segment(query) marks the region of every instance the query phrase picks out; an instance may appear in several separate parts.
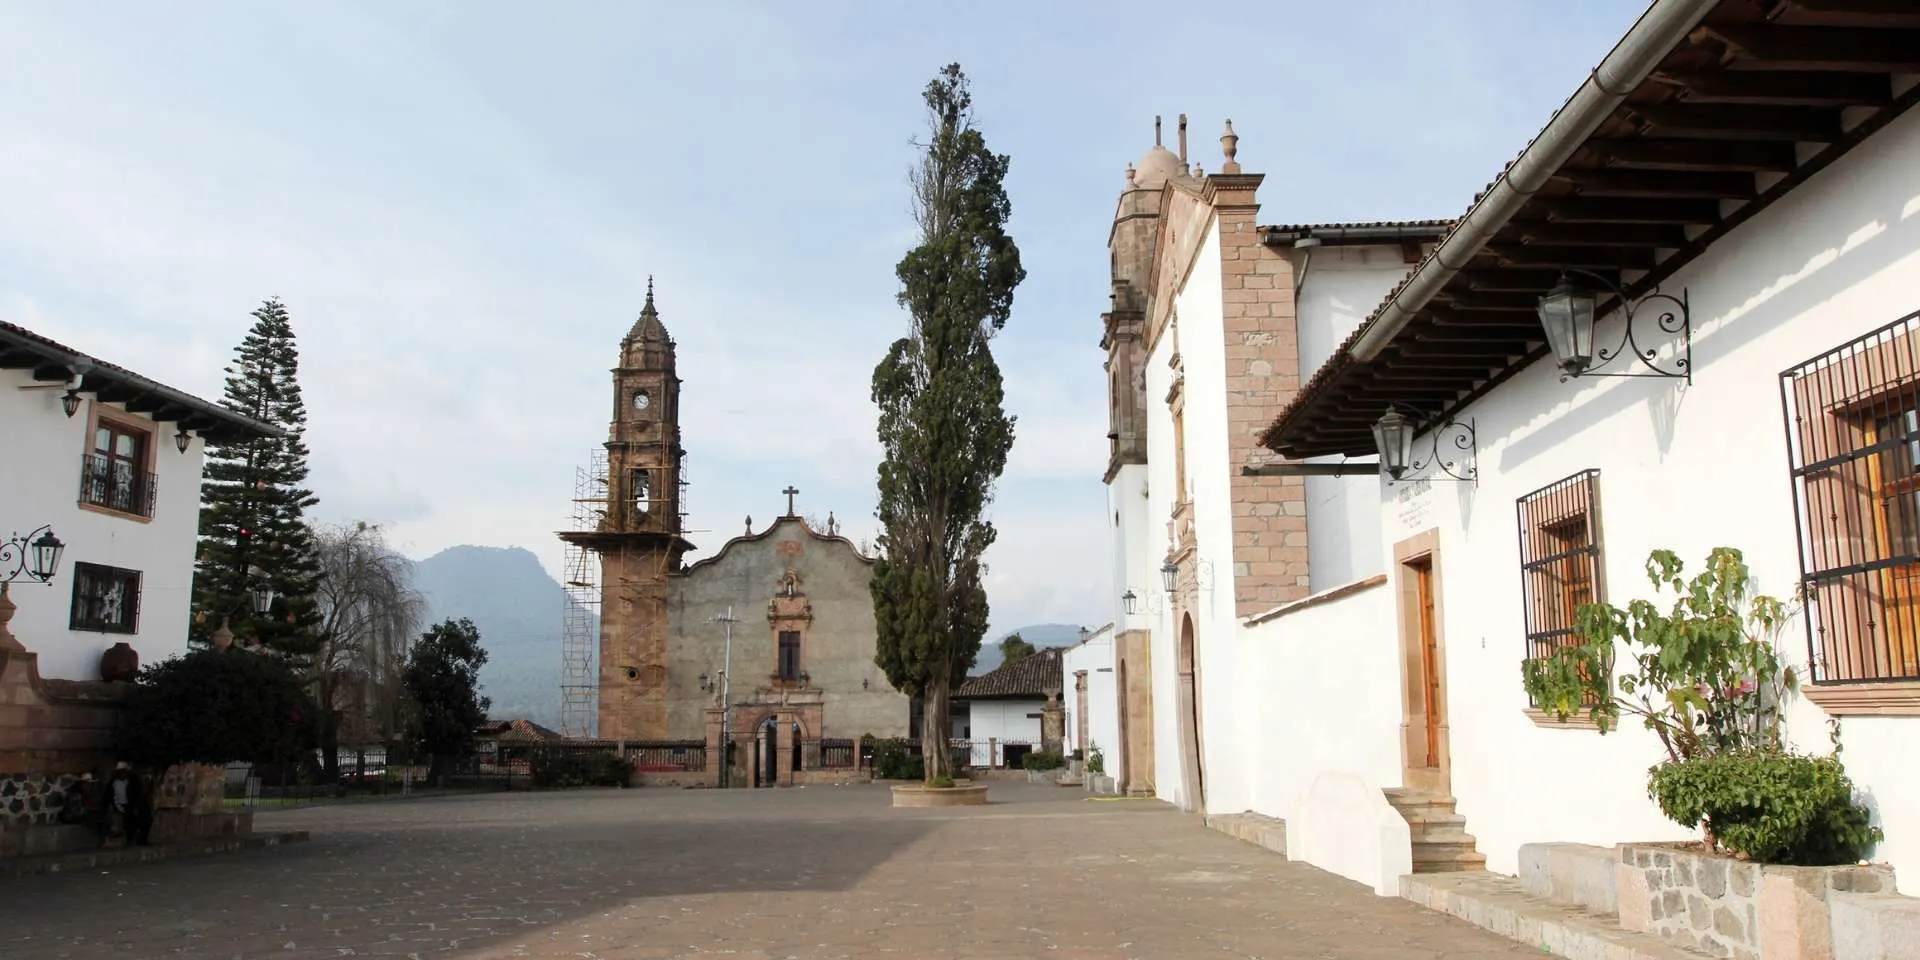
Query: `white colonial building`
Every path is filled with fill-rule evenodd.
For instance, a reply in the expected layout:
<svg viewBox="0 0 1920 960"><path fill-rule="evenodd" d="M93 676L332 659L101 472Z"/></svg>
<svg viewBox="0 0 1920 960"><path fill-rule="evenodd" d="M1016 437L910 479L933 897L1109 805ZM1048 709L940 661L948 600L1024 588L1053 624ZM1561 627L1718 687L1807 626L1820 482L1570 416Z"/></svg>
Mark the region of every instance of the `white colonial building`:
<svg viewBox="0 0 1920 960"><path fill-rule="evenodd" d="M1136 171L1115 228L1115 306L1107 321L1116 455L1109 469L1124 616L1118 639L1128 788L1215 813L1255 812L1287 820L1291 854L1392 893L1398 872L1476 865L1513 874L1521 844L1554 840L1604 844L1688 837L1646 798L1646 769L1662 756L1650 734L1558 722L1530 708L1519 665L1567 636L1574 604L1656 598L1643 570L1650 550L1672 548L1695 569L1713 546L1740 547L1766 593L1810 600L1779 643L1807 683L1789 710L1789 735L1800 750L1825 751L1829 718L1842 720L1846 765L1888 835L1873 856L1893 863L1910 893L1920 878L1920 771L1900 748L1920 726L1920 507L1906 478L1920 475L1920 154L1920 62L1878 48L1833 46L1820 30L1850 25L1847 12L1795 8L1795 23L1767 23L1755 4L1718 0L1658 0L1462 219L1424 234L1301 248L1320 228L1253 228L1252 179L1239 174L1230 129L1223 173L1209 176L1151 153ZM1593 346L1548 344L1541 304L1595 307ZM1391 408L1418 435L1411 452L1388 450L1398 480L1384 478L1375 429Z"/></svg>
<svg viewBox="0 0 1920 960"><path fill-rule="evenodd" d="M1080 642L1062 651L1062 675L1066 684L1063 746L1067 752L1083 751L1083 759L1090 759L1093 750L1101 752L1105 774L1119 778L1120 765L1117 750L1119 738L1119 705L1115 677L1114 623L1085 634Z"/></svg>
<svg viewBox="0 0 1920 960"><path fill-rule="evenodd" d="M148 664L186 650L199 512L203 441L277 434L277 430L17 326L0 321L0 444L6 449L8 468L0 473L0 534L12 539L0 559L0 574L17 609L10 624L12 634L37 655L40 674L47 679L98 680L103 652L124 641ZM57 565L36 571L37 561L54 559L50 551L33 548L59 542Z"/></svg>

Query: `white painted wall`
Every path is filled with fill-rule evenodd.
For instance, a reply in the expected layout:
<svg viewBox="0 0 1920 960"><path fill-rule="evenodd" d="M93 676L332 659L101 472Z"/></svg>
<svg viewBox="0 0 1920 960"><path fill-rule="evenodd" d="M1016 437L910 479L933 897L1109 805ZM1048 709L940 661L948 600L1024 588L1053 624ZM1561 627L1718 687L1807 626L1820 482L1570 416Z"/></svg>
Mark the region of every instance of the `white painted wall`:
<svg viewBox="0 0 1920 960"><path fill-rule="evenodd" d="M153 464L157 479L157 498L153 518L141 520L82 509L78 504L83 456L91 449L88 434L90 399L69 419L61 409L61 389L17 389L33 383L30 371L0 371L0 447L7 451L7 468L0 471L0 536L24 535L46 523L66 546L53 581L43 585L23 576L12 584L11 595L18 608L10 626L13 633L37 658L44 678L97 681L100 655L117 641L130 643L145 665L185 651L198 520L202 447L197 437L184 455L175 449L173 424L153 425ZM76 561L142 571L137 633L131 635L69 630ZM108 404L124 419L152 424L148 419Z"/></svg>
<svg viewBox="0 0 1920 960"><path fill-rule="evenodd" d="M1004 764L1004 746L1008 741L1030 744L1038 751L1042 738L1042 719L1038 716L1044 710L1044 700L1036 698L1013 700L970 700L971 763L976 767L997 766Z"/></svg>
<svg viewBox="0 0 1920 960"><path fill-rule="evenodd" d="M1068 751L1096 746L1101 749L1107 774L1113 775L1118 764L1119 744L1118 709L1113 626L1109 625L1094 633L1086 640L1064 651L1062 657L1063 683L1064 690L1062 696L1066 709L1066 747ZM1080 743L1078 736L1080 717L1075 675L1080 671L1087 672L1087 702L1086 715L1089 743Z"/></svg>
<svg viewBox="0 0 1920 960"><path fill-rule="evenodd" d="M1295 256L1296 271L1304 262L1305 272L1297 296L1296 309L1301 376L1303 384L1367 318L1409 270L1398 246L1368 246L1315 247L1310 256ZM1306 477L1310 589L1318 592L1383 572L1385 562L1379 539L1379 487L1376 475L1363 470L1355 477Z"/></svg>
<svg viewBox="0 0 1920 960"><path fill-rule="evenodd" d="M1694 327L1692 387L1670 380L1593 378L1561 383L1550 364L1535 364L1463 412L1476 421L1479 483L1394 486L1386 497L1386 544L1431 527L1440 530L1443 612L1450 702L1454 795L1492 870L1514 873L1519 845L1537 841L1613 842L1685 837L1688 832L1665 820L1645 796L1645 770L1662 756L1652 736L1635 727L1602 737L1592 731L1538 728L1526 718L1518 674L1523 628L1515 498L1583 469L1598 467L1607 599L1618 605L1652 594L1642 570L1649 549L1671 547L1695 569L1711 547L1741 547L1766 593L1790 597L1799 574L1778 373L1920 308L1920 117L1910 113L1723 240L1665 285L1689 294ZM1920 718L1852 717L1842 727L1848 772L1868 794L1888 837L1877 857L1894 862L1904 893L1920 893L1920 768L1910 757ZM1790 709L1789 736L1803 750L1825 751L1824 712L1801 700ZM1784 637L1784 652L1804 672L1807 642L1798 621ZM1389 629L1348 632L1353 649L1391 646ZM1378 703L1349 717L1375 726L1399 721Z"/></svg>

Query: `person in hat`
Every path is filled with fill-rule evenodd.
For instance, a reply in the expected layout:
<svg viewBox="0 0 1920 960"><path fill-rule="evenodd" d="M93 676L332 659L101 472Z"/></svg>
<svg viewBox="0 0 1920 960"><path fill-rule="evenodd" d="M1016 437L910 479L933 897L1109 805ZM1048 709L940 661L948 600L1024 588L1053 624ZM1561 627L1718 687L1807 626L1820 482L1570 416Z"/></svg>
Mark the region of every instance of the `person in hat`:
<svg viewBox="0 0 1920 960"><path fill-rule="evenodd" d="M116 765L109 783L109 806L110 812L109 837L124 837L127 833L129 812L132 800L133 783L130 764L125 761L120 761Z"/></svg>

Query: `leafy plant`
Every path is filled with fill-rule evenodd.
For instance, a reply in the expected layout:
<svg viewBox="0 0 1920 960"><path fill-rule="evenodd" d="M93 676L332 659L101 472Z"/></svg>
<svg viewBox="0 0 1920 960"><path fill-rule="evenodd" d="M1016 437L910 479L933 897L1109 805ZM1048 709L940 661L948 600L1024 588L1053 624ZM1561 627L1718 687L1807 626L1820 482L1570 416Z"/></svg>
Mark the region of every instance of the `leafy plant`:
<svg viewBox="0 0 1920 960"><path fill-rule="evenodd" d="M1712 753L1781 747L1779 703L1798 683L1792 668L1783 666L1771 640L1791 614L1786 602L1752 591L1751 574L1740 550L1721 546L1710 551L1702 572L1687 580L1679 556L1666 549L1652 551L1645 567L1652 586L1676 594L1665 611L1648 600L1633 600L1625 610L1603 603L1579 607L1575 618L1584 641L1522 662L1522 684L1538 708L1563 720L1584 709L1604 733L1614 726L1622 712L1640 716L1674 762ZM1628 648L1635 668L1617 676L1618 693L1607 686L1619 645Z"/></svg>
<svg viewBox="0 0 1920 960"><path fill-rule="evenodd" d="M872 741L872 769L876 779L890 779L905 780L924 779L924 766L920 758L913 755L905 742L896 738Z"/></svg>
<svg viewBox="0 0 1920 960"><path fill-rule="evenodd" d="M928 785L935 788L944 789L952 788L956 785L954 778L945 774L937 774L928 781Z"/></svg>
<svg viewBox="0 0 1920 960"><path fill-rule="evenodd" d="M633 769L615 751L583 751L561 748L543 748L535 750L529 759L531 779L536 787L557 788L584 786L630 786Z"/></svg>
<svg viewBox="0 0 1920 960"><path fill-rule="evenodd" d="M157 769L184 762L220 764L237 761L267 764L292 763L310 754L313 744L315 710L303 684L282 657L232 647L227 650L199 649L144 668L130 692L116 735L116 747L128 760Z"/></svg>
<svg viewBox="0 0 1920 960"><path fill-rule="evenodd" d="M1042 750L1029 752L1022 759L1022 768L1031 771L1046 771L1060 769L1065 765L1065 760L1062 754L1057 750L1051 751Z"/></svg>
<svg viewBox="0 0 1920 960"><path fill-rule="evenodd" d="M1086 769L1089 773L1098 774L1104 774L1104 753L1097 744L1091 747L1086 763Z"/></svg>
<svg viewBox="0 0 1920 960"><path fill-rule="evenodd" d="M1772 749L1745 749L1661 763L1649 772L1649 795L1668 817L1685 826L1703 828L1709 850L1724 849L1760 862L1816 865L1855 863L1865 849L1884 838L1881 830L1871 824L1869 809L1854 800L1854 788L1839 759L1838 722L1833 725L1834 754L1827 757L1803 756Z"/></svg>

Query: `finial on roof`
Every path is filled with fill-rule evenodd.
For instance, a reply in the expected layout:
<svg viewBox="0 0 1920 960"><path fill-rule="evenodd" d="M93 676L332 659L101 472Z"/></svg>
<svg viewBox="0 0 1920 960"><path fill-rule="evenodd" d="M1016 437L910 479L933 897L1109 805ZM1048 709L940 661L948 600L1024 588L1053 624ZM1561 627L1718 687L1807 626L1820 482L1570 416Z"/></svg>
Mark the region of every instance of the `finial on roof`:
<svg viewBox="0 0 1920 960"><path fill-rule="evenodd" d="M1162 146L1162 116L1156 115L1154 120L1155 138L1155 146Z"/></svg>
<svg viewBox="0 0 1920 960"><path fill-rule="evenodd" d="M657 314L654 301L654 283L653 276L649 274L647 284L647 289L645 301L643 308L643 314Z"/></svg>
<svg viewBox="0 0 1920 960"><path fill-rule="evenodd" d="M1188 155L1187 144L1187 127L1188 117L1183 113L1178 116L1178 156L1183 165L1187 162Z"/></svg>
<svg viewBox="0 0 1920 960"><path fill-rule="evenodd" d="M1197 179L1205 177L1202 165L1198 162L1195 162L1192 167L1192 176Z"/></svg>
<svg viewBox="0 0 1920 960"><path fill-rule="evenodd" d="M1129 163L1126 169L1126 182L1129 187L1135 186L1136 182L1136 177L1137 171L1133 164Z"/></svg>
<svg viewBox="0 0 1920 960"><path fill-rule="evenodd" d="M1220 170L1224 174L1238 174L1241 169L1237 161L1237 145L1239 139L1233 128L1231 120L1227 119L1225 125L1225 130L1220 139L1222 145L1225 162Z"/></svg>
<svg viewBox="0 0 1920 960"><path fill-rule="evenodd" d="M751 535L753 531L753 527L751 515L750 514L745 517L746 535Z"/></svg>

